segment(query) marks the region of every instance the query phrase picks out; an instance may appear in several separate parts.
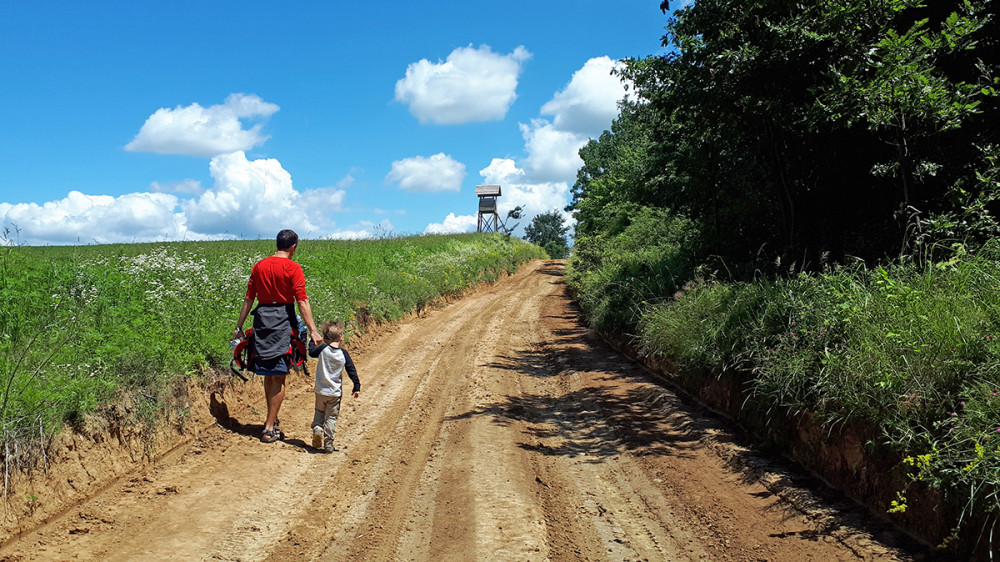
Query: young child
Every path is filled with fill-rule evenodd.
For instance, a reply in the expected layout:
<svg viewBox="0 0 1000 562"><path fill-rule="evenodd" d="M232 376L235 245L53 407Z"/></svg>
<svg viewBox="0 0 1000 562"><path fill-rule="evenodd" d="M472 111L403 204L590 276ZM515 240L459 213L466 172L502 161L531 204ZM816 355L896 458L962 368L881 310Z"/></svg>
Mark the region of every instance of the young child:
<svg viewBox="0 0 1000 562"><path fill-rule="evenodd" d="M335 321L327 321L319 327L325 343L317 346L311 340L309 344L309 356L317 359L315 391L316 397L315 413L312 423L313 436L312 443L313 448L323 450L328 453L335 451L334 440L337 419L340 407L342 390L342 374L345 369L353 385L353 397L358 399L361 387L355 366L348 352L340 347L344 328L343 323Z"/></svg>

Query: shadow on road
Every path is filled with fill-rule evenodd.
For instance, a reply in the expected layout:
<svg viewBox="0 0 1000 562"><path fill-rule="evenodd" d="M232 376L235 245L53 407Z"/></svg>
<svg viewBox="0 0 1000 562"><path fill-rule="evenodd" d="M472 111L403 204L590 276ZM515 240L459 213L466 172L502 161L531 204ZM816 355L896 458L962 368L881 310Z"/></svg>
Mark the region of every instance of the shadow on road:
<svg viewBox="0 0 1000 562"><path fill-rule="evenodd" d="M537 271L538 273L555 277L564 278L565 263L559 263L549 262L542 266Z"/></svg>
<svg viewBox="0 0 1000 562"><path fill-rule="evenodd" d="M680 456L696 449L707 428L715 426L717 422L705 423L673 394L654 381L648 373L592 336L573 313L545 317L555 321L551 341L509 352L484 366L504 370L536 380L538 391L486 405L452 418L459 419L489 415L497 425L523 423L526 439L520 447L546 455L581 456L589 463L626 452L637 456L654 455ZM576 390L569 390L559 383L559 377L587 371L593 384Z"/></svg>
<svg viewBox="0 0 1000 562"><path fill-rule="evenodd" d="M210 396L210 412L219 426L233 433L259 439L264 429L264 424L244 424L235 418L231 416L227 405L221 397L220 392L212 392ZM314 449L304 441L300 439L281 439L283 443L299 448L311 453L319 453Z"/></svg>
<svg viewBox="0 0 1000 562"><path fill-rule="evenodd" d="M698 446L702 431L692 423L680 422L669 411L648 407L648 394L633 390L617 396L594 386L559 395L529 394L482 407L453 418L458 419L489 415L496 424L507 426L515 422L523 422L527 441L520 444L521 448L546 455L583 456L586 462L600 462L601 458L628 452L634 455L680 455Z"/></svg>

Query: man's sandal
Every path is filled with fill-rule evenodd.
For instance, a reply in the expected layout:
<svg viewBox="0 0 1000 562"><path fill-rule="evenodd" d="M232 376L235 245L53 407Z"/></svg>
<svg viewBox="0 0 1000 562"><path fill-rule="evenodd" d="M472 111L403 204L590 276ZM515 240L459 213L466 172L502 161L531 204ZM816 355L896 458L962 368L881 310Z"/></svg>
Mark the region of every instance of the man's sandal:
<svg viewBox="0 0 1000 562"><path fill-rule="evenodd" d="M278 440L282 437L280 430L274 429L269 430L265 429L262 434L261 441L265 443L270 443L274 442Z"/></svg>

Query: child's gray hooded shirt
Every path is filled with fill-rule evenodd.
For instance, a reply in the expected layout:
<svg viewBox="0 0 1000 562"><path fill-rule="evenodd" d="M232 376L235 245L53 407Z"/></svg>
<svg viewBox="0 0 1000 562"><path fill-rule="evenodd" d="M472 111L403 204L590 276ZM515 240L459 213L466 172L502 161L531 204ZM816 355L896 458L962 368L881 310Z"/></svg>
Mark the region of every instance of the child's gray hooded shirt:
<svg viewBox="0 0 1000 562"><path fill-rule="evenodd" d="M345 369L354 386L352 392L360 392L360 384L355 366L348 352L341 348L331 346L325 343L317 347L310 341L309 350L309 355L317 359L315 393L326 396L342 396L342 374Z"/></svg>

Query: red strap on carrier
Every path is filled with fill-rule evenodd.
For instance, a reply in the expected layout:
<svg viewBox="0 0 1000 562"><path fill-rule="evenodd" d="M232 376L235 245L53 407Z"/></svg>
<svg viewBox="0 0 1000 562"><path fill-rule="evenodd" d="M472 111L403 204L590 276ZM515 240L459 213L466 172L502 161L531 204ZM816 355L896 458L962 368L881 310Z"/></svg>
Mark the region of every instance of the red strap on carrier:
<svg viewBox="0 0 1000 562"><path fill-rule="evenodd" d="M291 366L296 367L302 366L307 357L307 351L305 343L303 340L305 333L301 332L297 329L293 329L291 335L291 343L289 351Z"/></svg>

